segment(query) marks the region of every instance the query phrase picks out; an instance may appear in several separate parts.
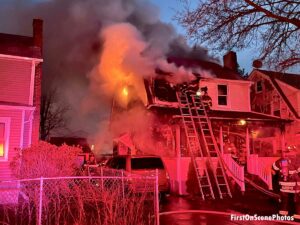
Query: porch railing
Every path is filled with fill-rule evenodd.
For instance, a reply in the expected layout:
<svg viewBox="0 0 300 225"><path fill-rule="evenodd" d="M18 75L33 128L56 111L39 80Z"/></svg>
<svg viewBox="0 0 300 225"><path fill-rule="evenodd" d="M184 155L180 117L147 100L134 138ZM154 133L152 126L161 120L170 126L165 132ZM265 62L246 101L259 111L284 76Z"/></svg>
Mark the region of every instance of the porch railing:
<svg viewBox="0 0 300 225"><path fill-rule="evenodd" d="M271 172L272 163L276 161L279 158L277 157L258 157L258 155L256 154L252 154L251 156L250 154L247 160L247 171L252 174L256 175L266 184L267 184L269 190L273 190L272 183L272 170Z"/></svg>
<svg viewBox="0 0 300 225"><path fill-rule="evenodd" d="M227 174L233 178L240 187L243 192L245 191L245 185L244 170L244 166L239 165L231 156L231 154L223 154L223 158L225 163L230 171L227 172Z"/></svg>

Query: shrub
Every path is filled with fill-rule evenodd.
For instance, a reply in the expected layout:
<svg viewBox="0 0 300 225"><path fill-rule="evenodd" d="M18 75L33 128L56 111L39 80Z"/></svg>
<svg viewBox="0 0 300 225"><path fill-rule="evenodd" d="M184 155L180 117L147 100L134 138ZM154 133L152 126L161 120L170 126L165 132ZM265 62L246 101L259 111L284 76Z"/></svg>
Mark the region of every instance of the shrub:
<svg viewBox="0 0 300 225"><path fill-rule="evenodd" d="M70 176L75 175L79 167L80 166L76 164L77 160L77 156L81 149L77 147L67 146L69 145L56 146L42 141L36 144L35 144L30 147L25 149L21 149L18 156L16 156L11 165L14 174L17 178L22 179L28 178L49 177Z"/></svg>

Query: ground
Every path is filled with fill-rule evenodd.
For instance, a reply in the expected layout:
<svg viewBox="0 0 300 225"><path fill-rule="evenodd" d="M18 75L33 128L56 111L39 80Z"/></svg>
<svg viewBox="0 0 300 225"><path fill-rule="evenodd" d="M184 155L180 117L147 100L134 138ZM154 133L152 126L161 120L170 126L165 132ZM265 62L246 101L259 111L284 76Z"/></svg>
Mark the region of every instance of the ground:
<svg viewBox="0 0 300 225"><path fill-rule="evenodd" d="M278 210L278 201L253 190L243 195L236 195L231 199L207 201L203 201L198 197L194 197L184 196L186 197L171 196L162 201L160 211L161 212L189 210L195 210L218 211L215 213L207 212L209 213L184 213L168 215L161 215L160 218L161 225L202 225L226 224L271 224L278 225L283 223L271 221L270 222L264 221L257 222L241 221L230 221L230 214L237 214L239 213L252 215L257 214L263 216L277 214Z"/></svg>

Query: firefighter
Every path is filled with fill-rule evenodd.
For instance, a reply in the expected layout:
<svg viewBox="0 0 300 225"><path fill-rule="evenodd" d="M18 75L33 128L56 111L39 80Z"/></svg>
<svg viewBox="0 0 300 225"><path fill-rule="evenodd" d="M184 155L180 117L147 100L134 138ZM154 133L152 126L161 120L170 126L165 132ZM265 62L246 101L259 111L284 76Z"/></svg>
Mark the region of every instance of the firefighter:
<svg viewBox="0 0 300 225"><path fill-rule="evenodd" d="M298 172L300 172L300 168L299 167L296 163L294 159L294 155L289 153L283 153L283 157L279 159L273 163L272 167L273 171L277 174L279 178L280 192L281 200L279 212L280 215L287 215L293 211L295 207L291 207L296 205L300 203L298 203L298 192L297 188ZM300 212L296 212L294 216L297 217Z"/></svg>
<svg viewBox="0 0 300 225"><path fill-rule="evenodd" d="M299 174L300 172L300 168L298 168L297 173L298 171L298 175L296 180L295 193L294 200L295 204L295 208L294 219L299 220L300 220L300 178Z"/></svg>
<svg viewBox="0 0 300 225"><path fill-rule="evenodd" d="M201 100L206 110L209 111L212 106L212 100L210 96L209 97L207 90L206 92L205 90L203 95L201 95Z"/></svg>

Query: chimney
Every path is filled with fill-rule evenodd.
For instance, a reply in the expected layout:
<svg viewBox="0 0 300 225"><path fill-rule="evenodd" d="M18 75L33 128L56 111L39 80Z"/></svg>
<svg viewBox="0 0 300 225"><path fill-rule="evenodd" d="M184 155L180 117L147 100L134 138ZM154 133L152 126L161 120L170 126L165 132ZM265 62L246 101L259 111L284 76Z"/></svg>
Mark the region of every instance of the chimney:
<svg viewBox="0 0 300 225"><path fill-rule="evenodd" d="M230 69L237 72L238 68L237 59L236 53L233 51L229 51L228 53L223 56L223 67Z"/></svg>
<svg viewBox="0 0 300 225"><path fill-rule="evenodd" d="M43 44L43 20L39 19L33 19L33 36L34 46L39 47L41 50L42 52Z"/></svg>
<svg viewBox="0 0 300 225"><path fill-rule="evenodd" d="M40 133L39 135L40 121L40 117L41 97L42 75L42 64L40 63L36 65L35 66L34 87L33 105L36 109L34 111L32 128L32 132L31 143L37 143L39 139ZM38 50L42 53L43 47L43 21L40 19L34 19L33 22L33 46L39 48Z"/></svg>

